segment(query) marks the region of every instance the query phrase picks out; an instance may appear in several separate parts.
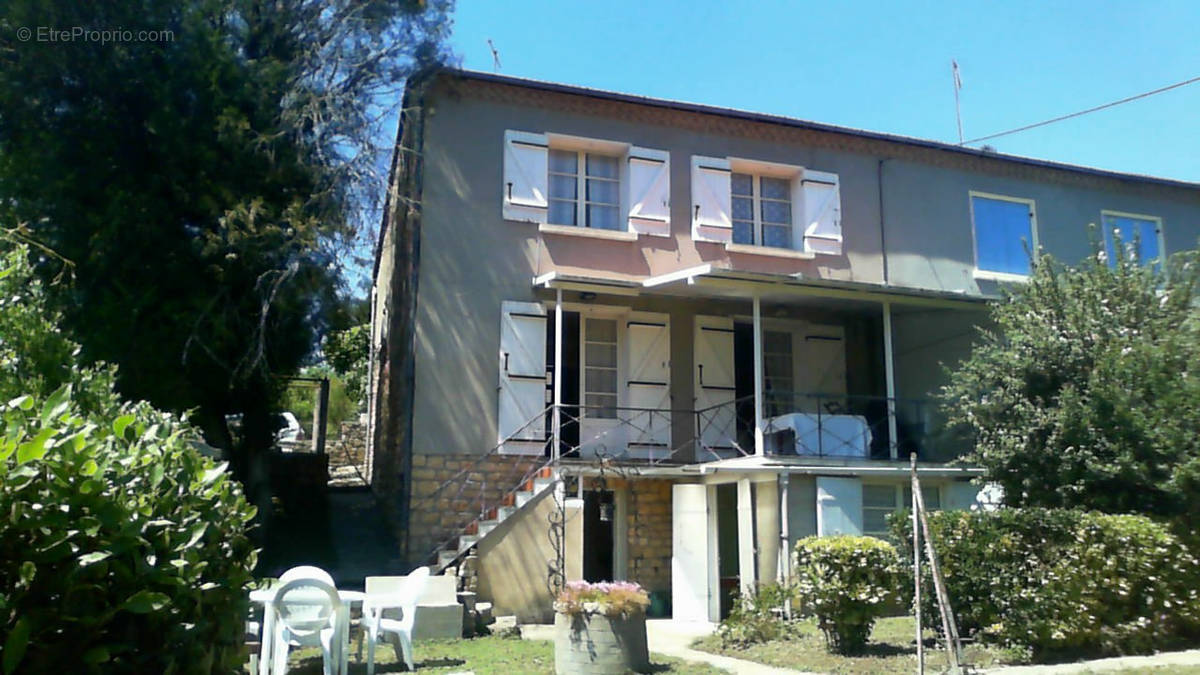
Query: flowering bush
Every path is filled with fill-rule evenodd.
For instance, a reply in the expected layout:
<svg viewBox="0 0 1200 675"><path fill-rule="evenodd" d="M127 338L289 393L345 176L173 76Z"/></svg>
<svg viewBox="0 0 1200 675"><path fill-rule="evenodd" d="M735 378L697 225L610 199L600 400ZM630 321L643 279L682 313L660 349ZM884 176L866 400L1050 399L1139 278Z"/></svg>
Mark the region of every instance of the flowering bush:
<svg viewBox="0 0 1200 675"><path fill-rule="evenodd" d="M830 651L847 654L862 652L875 621L895 602L901 575L900 561L892 544L870 537L836 536L802 538L795 546L796 596L802 612L815 616Z"/></svg>
<svg viewBox="0 0 1200 675"><path fill-rule="evenodd" d="M566 587L559 595L553 607L557 612L571 616L602 614L611 618L627 618L644 615L650 601L647 593L638 583L623 581L591 583L584 581L567 582Z"/></svg>

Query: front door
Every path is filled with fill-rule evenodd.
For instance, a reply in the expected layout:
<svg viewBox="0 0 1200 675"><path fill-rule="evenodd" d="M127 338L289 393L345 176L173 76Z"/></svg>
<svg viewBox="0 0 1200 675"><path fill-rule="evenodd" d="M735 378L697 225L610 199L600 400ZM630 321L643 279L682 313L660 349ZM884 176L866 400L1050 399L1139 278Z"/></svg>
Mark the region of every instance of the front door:
<svg viewBox="0 0 1200 675"><path fill-rule="evenodd" d="M626 442L618 416L619 350L620 346L619 321L615 318L584 316L581 323L581 360L583 375L581 379L581 410L580 439L581 455L585 457L612 457L624 454Z"/></svg>

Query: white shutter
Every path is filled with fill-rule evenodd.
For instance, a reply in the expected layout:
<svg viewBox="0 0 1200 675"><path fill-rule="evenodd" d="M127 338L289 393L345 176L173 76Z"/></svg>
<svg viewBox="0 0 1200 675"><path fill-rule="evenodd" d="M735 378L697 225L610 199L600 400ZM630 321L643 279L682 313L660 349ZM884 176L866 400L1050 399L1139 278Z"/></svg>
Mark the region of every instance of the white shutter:
<svg viewBox="0 0 1200 675"><path fill-rule="evenodd" d="M546 308L539 303L504 301L502 307L499 360L498 435L502 452L518 454L539 454L543 453L546 434L545 404L546 380Z"/></svg>
<svg viewBox="0 0 1200 675"><path fill-rule="evenodd" d="M628 366L626 373L626 406L637 410L622 411L621 415L629 428L628 439L631 455L664 455L670 444L670 341L668 315L634 312L626 319Z"/></svg>
<svg viewBox="0 0 1200 675"><path fill-rule="evenodd" d="M816 480L817 500L817 536L825 536L842 534L849 535L862 535L862 487L860 478L839 478L818 476Z"/></svg>
<svg viewBox="0 0 1200 675"><path fill-rule="evenodd" d="M802 181L804 193L804 250L812 253L840 255L842 251L842 237L840 203L840 193L837 174L805 170Z"/></svg>
<svg viewBox="0 0 1200 675"><path fill-rule="evenodd" d="M504 140L503 217L508 220L542 223L547 222L548 206L548 143L545 135L510 130L506 130Z"/></svg>
<svg viewBox="0 0 1200 675"><path fill-rule="evenodd" d="M701 484L674 484L672 488L672 555L671 560L672 616L675 621L706 621L714 617L710 616L710 579L715 571L710 566L713 556L710 548L714 543L709 535L711 531L708 504L709 486Z"/></svg>
<svg viewBox="0 0 1200 675"><path fill-rule="evenodd" d="M699 427L698 432L700 446L697 450L697 461L709 461L714 459L713 454L728 456L735 454L736 426L734 363L734 340L733 319L726 317L696 316L694 336L695 385L696 407Z"/></svg>
<svg viewBox="0 0 1200 675"><path fill-rule="evenodd" d="M629 197L630 210L628 216L628 231L659 236L670 236L670 177L669 154L664 151L632 147L628 157Z"/></svg>
<svg viewBox="0 0 1200 675"><path fill-rule="evenodd" d="M728 159L693 156L691 189L692 195L692 239L727 243L732 241L731 196L731 172Z"/></svg>

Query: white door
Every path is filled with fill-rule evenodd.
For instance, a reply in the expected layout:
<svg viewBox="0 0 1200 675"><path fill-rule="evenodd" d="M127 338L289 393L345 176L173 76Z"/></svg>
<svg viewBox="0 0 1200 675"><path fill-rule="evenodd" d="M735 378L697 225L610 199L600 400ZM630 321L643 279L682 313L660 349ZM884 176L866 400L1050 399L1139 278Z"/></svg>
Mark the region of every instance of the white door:
<svg viewBox="0 0 1200 675"><path fill-rule="evenodd" d="M710 461L718 458L736 455L736 413L734 401L736 397L734 374L734 331L732 317L696 316L694 333L695 389L699 447L697 451L697 461Z"/></svg>
<svg viewBox="0 0 1200 675"><path fill-rule="evenodd" d="M796 385L801 392L839 396L844 396L847 390L846 379L846 344L844 336L844 327L837 325L829 325L810 323L805 325L803 330L796 334Z"/></svg>
<svg viewBox="0 0 1200 675"><path fill-rule="evenodd" d="M672 486L672 566L671 570L673 619L680 621L709 621L710 571L710 527L708 509L708 487L701 484L677 484Z"/></svg>
<svg viewBox="0 0 1200 675"><path fill-rule="evenodd" d="M583 457L622 457L626 455L625 429L618 416L619 388L620 320L615 317L590 316L584 315L581 320L580 335L581 362L580 452Z"/></svg>
<svg viewBox="0 0 1200 675"><path fill-rule="evenodd" d="M817 503L817 536L824 536L841 534L862 535L862 484L859 478L816 477Z"/></svg>
<svg viewBox="0 0 1200 675"><path fill-rule="evenodd" d="M638 312L634 312L625 320L627 365L624 381L626 409L621 411L620 416L627 431L629 457L658 458L668 456L670 449L671 404L669 391L670 373L670 335L667 315Z"/></svg>
<svg viewBox="0 0 1200 675"><path fill-rule="evenodd" d="M498 411L498 439L502 453L521 454L542 454L545 448L546 432L546 308L539 303L504 301L502 307L499 360Z"/></svg>

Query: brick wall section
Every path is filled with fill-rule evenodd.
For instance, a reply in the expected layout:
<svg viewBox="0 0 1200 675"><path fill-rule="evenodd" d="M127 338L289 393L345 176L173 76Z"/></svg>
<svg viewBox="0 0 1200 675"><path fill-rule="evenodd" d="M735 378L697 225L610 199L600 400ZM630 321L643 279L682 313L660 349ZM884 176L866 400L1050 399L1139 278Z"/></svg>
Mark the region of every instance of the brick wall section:
<svg viewBox="0 0 1200 675"><path fill-rule="evenodd" d="M499 506L504 495L518 486L522 478L546 462L545 458L492 454L481 459L479 455L415 454L412 459L412 501L410 507L408 546L410 559L415 563L429 563L425 558L436 546L480 516L480 511Z"/></svg>
<svg viewBox="0 0 1200 675"><path fill-rule="evenodd" d="M628 577L649 590L671 590L672 525L671 480L636 479L629 481L629 498L627 515L628 533Z"/></svg>

